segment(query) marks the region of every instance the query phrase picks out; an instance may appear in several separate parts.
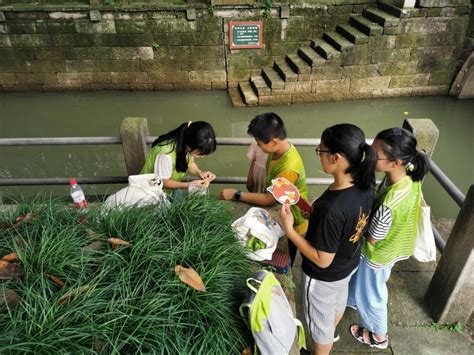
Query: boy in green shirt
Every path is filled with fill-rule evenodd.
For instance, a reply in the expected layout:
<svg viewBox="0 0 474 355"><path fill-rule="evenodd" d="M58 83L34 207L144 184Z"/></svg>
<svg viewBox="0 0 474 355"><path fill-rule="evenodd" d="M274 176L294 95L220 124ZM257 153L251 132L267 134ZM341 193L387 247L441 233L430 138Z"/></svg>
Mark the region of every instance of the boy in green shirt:
<svg viewBox="0 0 474 355"><path fill-rule="evenodd" d="M265 188L270 187L272 179L281 177L285 178L295 185L299 191L301 198L307 199L306 175L302 159L295 147L288 141L285 127L283 121L276 113L268 112L256 116L250 123L248 127L248 134L254 137L258 145L268 156L266 166L266 171ZM276 200L270 192L257 193L249 192L244 192L234 189L223 189L220 194L220 199L240 201L262 206L270 206L275 204ZM302 214L300 208L296 205L292 205L291 209L294 219L294 226L296 231L301 235L305 235L308 225L308 221ZM296 247L289 240L289 248L290 256L293 262L296 253Z"/></svg>

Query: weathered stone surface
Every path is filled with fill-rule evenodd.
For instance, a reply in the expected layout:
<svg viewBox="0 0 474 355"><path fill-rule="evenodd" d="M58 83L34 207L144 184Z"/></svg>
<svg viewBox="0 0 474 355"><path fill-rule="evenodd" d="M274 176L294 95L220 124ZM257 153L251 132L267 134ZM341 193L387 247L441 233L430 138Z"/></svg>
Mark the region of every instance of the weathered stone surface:
<svg viewBox="0 0 474 355"><path fill-rule="evenodd" d="M48 47L52 46L51 38L50 35L44 34L17 34L9 35L9 37L11 42L11 46L16 47Z"/></svg>
<svg viewBox="0 0 474 355"><path fill-rule="evenodd" d="M250 79L250 70L249 66L248 59L244 58L235 58L231 57L228 61L228 81L244 81Z"/></svg>
<svg viewBox="0 0 474 355"><path fill-rule="evenodd" d="M55 85L59 84L58 83L58 79L56 73L17 73L16 76L18 80L19 83L28 85L32 84Z"/></svg>
<svg viewBox="0 0 474 355"><path fill-rule="evenodd" d="M341 79L343 75L343 68L339 66L336 66L332 67L328 66L328 67L315 68L312 70L311 77L312 80L334 80Z"/></svg>
<svg viewBox="0 0 474 355"><path fill-rule="evenodd" d="M394 97L398 97L411 96L412 94L413 88L411 87L404 87L402 88L390 88L379 90L374 90L372 93L372 97L375 98Z"/></svg>
<svg viewBox="0 0 474 355"><path fill-rule="evenodd" d="M363 91L367 91L380 90L388 88L391 78L390 76L383 76L379 77L376 77L360 79L351 79L350 91L356 92Z"/></svg>
<svg viewBox="0 0 474 355"><path fill-rule="evenodd" d="M409 74L416 73L418 65L418 61L411 61L407 62L393 62L381 63L377 64L377 69L381 76L385 76L397 74Z"/></svg>
<svg viewBox="0 0 474 355"><path fill-rule="evenodd" d="M412 97L413 96L435 95L444 95L448 94L449 90L449 86L447 85L439 85L435 86L413 87Z"/></svg>
<svg viewBox="0 0 474 355"><path fill-rule="evenodd" d="M76 33L76 29L75 24L73 20L39 20L35 22L36 33L40 34L55 33Z"/></svg>
<svg viewBox="0 0 474 355"><path fill-rule="evenodd" d="M14 85L18 84L16 75L14 74L16 73L0 73L0 85Z"/></svg>
<svg viewBox="0 0 474 355"><path fill-rule="evenodd" d="M349 79L343 79L339 80L323 80L313 81L312 92L315 93L339 92L345 92L349 91L351 80Z"/></svg>
<svg viewBox="0 0 474 355"><path fill-rule="evenodd" d="M149 82L148 78L148 74L143 72L111 72L111 79L112 83L138 84L143 83L147 83Z"/></svg>
<svg viewBox="0 0 474 355"><path fill-rule="evenodd" d="M188 21L185 19L161 19L157 20L149 20L148 24L150 31L155 32L171 32L175 33L184 32L191 32L196 31L197 27L196 21Z"/></svg>
<svg viewBox="0 0 474 355"><path fill-rule="evenodd" d="M4 12L5 18L9 20L30 20L47 19L48 17L48 13L41 11L11 11L7 11L9 12Z"/></svg>
<svg viewBox="0 0 474 355"><path fill-rule="evenodd" d="M85 12L52 12L50 13L49 14L49 18L54 19L87 19L89 13Z"/></svg>
<svg viewBox="0 0 474 355"><path fill-rule="evenodd" d="M24 20L18 20L16 21L6 21L2 24L5 30L5 33L14 34L32 34L36 33L36 29L35 22Z"/></svg>
<svg viewBox="0 0 474 355"><path fill-rule="evenodd" d="M90 10L89 13L89 18L91 22L96 22L101 21L101 14L99 10Z"/></svg>
<svg viewBox="0 0 474 355"><path fill-rule="evenodd" d="M174 89L191 90L211 90L212 88L212 84L210 83L194 83L188 82L190 83L174 83L173 86Z"/></svg>
<svg viewBox="0 0 474 355"><path fill-rule="evenodd" d="M441 47L437 46L438 47L425 47L413 48L411 52L411 56L410 56L412 60L427 60L431 59L442 60L447 60L451 58L456 47L446 46Z"/></svg>
<svg viewBox="0 0 474 355"><path fill-rule="evenodd" d="M100 61L94 60L66 60L65 63L66 68L66 72L98 72L102 70L102 66Z"/></svg>
<svg viewBox="0 0 474 355"><path fill-rule="evenodd" d="M31 61L19 62L21 69L19 68L18 72L31 72L29 73L40 72L44 73L47 72L56 72L65 71L65 62L62 60L46 60L42 61L34 60L36 61Z"/></svg>
<svg viewBox="0 0 474 355"><path fill-rule="evenodd" d="M380 50L374 51L371 58L371 63L397 62L404 61L408 61L410 58L411 48L406 48L404 49L398 49Z"/></svg>
<svg viewBox="0 0 474 355"><path fill-rule="evenodd" d="M143 33L147 31L148 30L148 26L146 21L132 20L115 20L115 31L118 33Z"/></svg>
<svg viewBox="0 0 474 355"><path fill-rule="evenodd" d="M278 95L264 96L259 97L259 105L265 106L278 105L287 105L291 104L291 95L289 94L282 94Z"/></svg>
<svg viewBox="0 0 474 355"><path fill-rule="evenodd" d="M60 47L94 47L95 45L92 35L86 34L78 34L62 33L60 34L51 34L50 36L52 41L52 45Z"/></svg>
<svg viewBox="0 0 474 355"><path fill-rule="evenodd" d="M341 57L341 65L344 66L360 65L365 64L369 64L371 59L371 53L374 51L366 44L361 44L353 47L344 52Z"/></svg>
<svg viewBox="0 0 474 355"><path fill-rule="evenodd" d="M149 60L154 59L154 53L152 47L134 47L130 48L124 47L120 47L111 49L113 59L140 59Z"/></svg>
<svg viewBox="0 0 474 355"><path fill-rule="evenodd" d="M139 72L140 70L140 60L136 59L138 60L102 60L100 61L101 65L101 70L105 72Z"/></svg>
<svg viewBox="0 0 474 355"><path fill-rule="evenodd" d="M228 88L227 83L226 81L214 81L211 83L212 85L211 89L214 90L224 90Z"/></svg>
<svg viewBox="0 0 474 355"><path fill-rule="evenodd" d="M371 77L380 75L377 69L377 65L360 65L358 66L346 66L342 68L342 77L345 78L350 78L354 79Z"/></svg>
<svg viewBox="0 0 474 355"><path fill-rule="evenodd" d="M91 47L93 48L81 47L77 48L59 47L58 50L72 50L76 59L113 59L113 54L111 48L103 48L97 47L99 48Z"/></svg>
<svg viewBox="0 0 474 355"><path fill-rule="evenodd" d="M452 71L446 71L444 72L434 72L430 73L430 77L428 85L432 86L449 85L450 85L453 80L455 73Z"/></svg>
<svg viewBox="0 0 474 355"><path fill-rule="evenodd" d="M57 72L58 83L61 85L67 86L84 84L88 84L92 83L93 79L92 78L92 73L63 73L59 72L58 74Z"/></svg>
<svg viewBox="0 0 474 355"><path fill-rule="evenodd" d="M6 47L4 48L0 48L0 60L5 61L31 60L35 59L35 50L32 48L16 48Z"/></svg>
<svg viewBox="0 0 474 355"><path fill-rule="evenodd" d="M130 90L131 88L132 87L128 84L117 84L107 83L105 84L90 84L89 86L90 90L94 91L103 90Z"/></svg>
<svg viewBox="0 0 474 355"><path fill-rule="evenodd" d="M429 74L411 74L409 75L400 75L392 76L392 78L390 82L390 88L411 87L424 86L428 85L429 78Z"/></svg>
<svg viewBox="0 0 474 355"><path fill-rule="evenodd" d="M226 74L225 70L211 70L207 71L189 71L189 81L192 82L221 82L226 81Z"/></svg>
<svg viewBox="0 0 474 355"><path fill-rule="evenodd" d="M187 8L186 11L186 17L188 21L195 21L197 19L196 10L197 9L191 8Z"/></svg>
<svg viewBox="0 0 474 355"><path fill-rule="evenodd" d="M0 12L0 22L2 22L6 20L5 17L4 13L2 12Z"/></svg>
<svg viewBox="0 0 474 355"><path fill-rule="evenodd" d="M426 8L435 7L458 6L469 6L469 0L418 0L417 4L421 7L428 7Z"/></svg>
<svg viewBox="0 0 474 355"><path fill-rule="evenodd" d="M190 81L189 75L189 71L157 71L155 72L148 72L148 76L150 83L156 84L163 83L183 82L186 83Z"/></svg>
<svg viewBox="0 0 474 355"><path fill-rule="evenodd" d="M299 81L295 82L291 82L285 83L285 87L283 91L285 93L291 93L289 94L298 93L311 93L312 91L312 81Z"/></svg>
<svg viewBox="0 0 474 355"><path fill-rule="evenodd" d="M418 72L425 73L441 71L453 71L456 66L457 66L457 62L455 59L447 60L439 60L432 58L430 58L425 60L419 61L418 66Z"/></svg>
<svg viewBox="0 0 474 355"><path fill-rule="evenodd" d="M131 90L146 91L153 91L154 89L154 85L152 84L130 84L130 88Z"/></svg>

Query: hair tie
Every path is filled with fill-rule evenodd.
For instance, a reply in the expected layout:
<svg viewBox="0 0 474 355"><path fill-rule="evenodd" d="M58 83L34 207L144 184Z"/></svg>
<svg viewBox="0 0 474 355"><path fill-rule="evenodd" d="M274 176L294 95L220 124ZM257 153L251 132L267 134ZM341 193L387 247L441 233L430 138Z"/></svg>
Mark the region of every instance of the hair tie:
<svg viewBox="0 0 474 355"><path fill-rule="evenodd" d="M188 121L187 128L189 128L192 123L192 121Z"/></svg>
<svg viewBox="0 0 474 355"><path fill-rule="evenodd" d="M407 163L406 166L406 171L408 172L412 172L414 169L414 165L411 161Z"/></svg>
<svg viewBox="0 0 474 355"><path fill-rule="evenodd" d="M364 142L359 145L359 149L362 150L362 155L361 162L365 162L363 161L367 158L366 157L365 149L366 143Z"/></svg>

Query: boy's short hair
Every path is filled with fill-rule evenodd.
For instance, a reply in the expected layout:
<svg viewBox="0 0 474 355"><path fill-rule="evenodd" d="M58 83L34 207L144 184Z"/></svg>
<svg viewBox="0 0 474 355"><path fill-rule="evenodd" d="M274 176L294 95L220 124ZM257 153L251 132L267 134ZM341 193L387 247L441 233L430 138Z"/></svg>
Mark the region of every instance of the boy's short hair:
<svg viewBox="0 0 474 355"><path fill-rule="evenodd" d="M266 144L270 142L274 138L282 139L282 140L287 138L287 133L283 121L276 113L272 112L268 112L256 116L249 124L247 133L252 136L256 139L261 141Z"/></svg>

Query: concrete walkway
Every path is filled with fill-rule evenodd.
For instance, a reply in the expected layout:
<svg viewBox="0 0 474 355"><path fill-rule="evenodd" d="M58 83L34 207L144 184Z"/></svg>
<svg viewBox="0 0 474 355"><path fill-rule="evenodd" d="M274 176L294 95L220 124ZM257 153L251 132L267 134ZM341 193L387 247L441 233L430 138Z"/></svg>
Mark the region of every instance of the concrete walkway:
<svg viewBox="0 0 474 355"><path fill-rule="evenodd" d="M390 344L387 350L372 349L356 341L349 332L349 325L358 323L357 312L348 307L338 328L341 338L333 347L332 354L352 354L381 353L401 355L444 355L448 354L453 355L474 354L474 346L468 330L461 334L446 329L436 330L430 325L433 321L429 314L424 301L424 296L436 266L435 263L420 264L415 260L410 259L397 264L392 272L388 285L389 291L389 334ZM300 264L301 258L296 261L293 271L294 281L296 285L296 299L299 299L301 272ZM300 307L300 302L296 302L298 318L303 319ZM310 352L301 352L302 355ZM309 339L309 331L306 335Z"/></svg>

